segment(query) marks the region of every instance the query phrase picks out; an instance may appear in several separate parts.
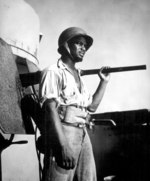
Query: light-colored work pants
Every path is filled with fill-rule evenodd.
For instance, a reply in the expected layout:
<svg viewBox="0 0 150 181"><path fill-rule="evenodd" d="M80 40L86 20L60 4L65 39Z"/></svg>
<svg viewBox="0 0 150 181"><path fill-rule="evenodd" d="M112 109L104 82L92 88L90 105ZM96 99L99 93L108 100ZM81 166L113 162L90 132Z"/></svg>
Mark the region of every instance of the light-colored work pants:
<svg viewBox="0 0 150 181"><path fill-rule="evenodd" d="M44 172L44 181L95 181L97 180L96 175L95 161L94 160L92 147L91 142L89 138L89 136L86 130L86 128L78 128L66 125L63 125L64 132L68 140L68 142L70 146L74 152L74 156L76 160L76 165L74 169L70 170L65 170L57 166L56 165L55 161L49 158L46 158L46 154L45 157L45 162L46 166Z"/></svg>

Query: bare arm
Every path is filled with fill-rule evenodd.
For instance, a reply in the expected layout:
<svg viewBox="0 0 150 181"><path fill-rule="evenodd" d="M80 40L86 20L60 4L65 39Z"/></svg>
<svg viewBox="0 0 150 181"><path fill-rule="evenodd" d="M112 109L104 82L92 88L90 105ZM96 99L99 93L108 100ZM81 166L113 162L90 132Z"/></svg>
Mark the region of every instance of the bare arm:
<svg viewBox="0 0 150 181"><path fill-rule="evenodd" d="M109 82L110 75L107 73L103 74L105 73L102 73L102 71L104 68L106 69L109 67L102 67L99 72L99 74L98 74L100 78L100 82L93 96L93 98L92 103L88 106L88 110L91 112L95 112L99 105L102 99L105 92L105 90L107 86L108 80Z"/></svg>
<svg viewBox="0 0 150 181"><path fill-rule="evenodd" d="M73 153L69 146L63 131L61 123L59 116L57 112L57 107L56 109L57 103L53 100L51 101L47 100L45 104L46 123L46 128L49 132L50 130L50 138L51 136L53 137L49 139L51 140L49 141L56 142L54 143L58 146L55 148L54 147L55 156L57 164L61 167L65 169L70 169L74 168L75 164L75 161L73 157Z"/></svg>

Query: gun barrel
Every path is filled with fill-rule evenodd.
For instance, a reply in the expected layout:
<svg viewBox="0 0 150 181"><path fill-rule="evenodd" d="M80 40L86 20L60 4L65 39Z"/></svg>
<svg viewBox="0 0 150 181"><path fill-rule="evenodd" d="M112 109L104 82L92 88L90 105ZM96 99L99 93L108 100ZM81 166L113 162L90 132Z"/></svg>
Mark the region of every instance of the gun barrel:
<svg viewBox="0 0 150 181"><path fill-rule="evenodd" d="M129 71L142 70L146 69L146 65L135 65L137 66L133 66L121 67L116 67L105 69L101 72L103 73L113 73L125 71ZM101 70L99 69L89 69L87 70L81 70L81 74L82 76L86 75L99 74L97 73Z"/></svg>

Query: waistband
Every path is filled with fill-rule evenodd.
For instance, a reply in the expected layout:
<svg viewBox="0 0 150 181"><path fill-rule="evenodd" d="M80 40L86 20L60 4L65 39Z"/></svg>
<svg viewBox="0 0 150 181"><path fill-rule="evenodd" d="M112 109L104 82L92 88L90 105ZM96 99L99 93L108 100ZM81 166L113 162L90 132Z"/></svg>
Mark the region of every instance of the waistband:
<svg viewBox="0 0 150 181"><path fill-rule="evenodd" d="M69 106L74 107L80 109L81 111L85 111L86 112L87 111L87 107L81 106L77 104L72 104L70 105L65 106L68 107Z"/></svg>
<svg viewBox="0 0 150 181"><path fill-rule="evenodd" d="M58 112L60 116L61 119L63 120L66 116L67 114L67 118L69 117L69 119L71 114L71 116L73 115L85 119L88 113L87 108L85 107L74 104L70 104L72 105L60 105L58 108ZM83 120L80 122L84 122ZM69 116L68 115L69 112ZM78 120L77 122L79 122Z"/></svg>
<svg viewBox="0 0 150 181"><path fill-rule="evenodd" d="M82 129L86 127L86 124L84 123L73 123L62 121L62 124L65 125L74 127Z"/></svg>
<svg viewBox="0 0 150 181"><path fill-rule="evenodd" d="M91 117L87 110L87 108L73 104L74 105L69 105L63 106L63 105L59 107L58 112L61 119L61 122L66 125L75 127L79 128L83 128L87 127L90 128L91 126Z"/></svg>

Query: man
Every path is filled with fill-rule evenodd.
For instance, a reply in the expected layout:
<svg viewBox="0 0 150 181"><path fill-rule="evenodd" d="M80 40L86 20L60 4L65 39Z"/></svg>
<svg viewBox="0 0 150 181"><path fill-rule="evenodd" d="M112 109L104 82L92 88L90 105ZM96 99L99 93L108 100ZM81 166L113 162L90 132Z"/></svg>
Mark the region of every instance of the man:
<svg viewBox="0 0 150 181"><path fill-rule="evenodd" d="M86 123L88 115L88 112L95 112L102 98L105 91L106 86L109 80L109 74L103 74L102 71L104 67L100 69L99 74L100 80L101 80L96 91L92 97L87 90L80 75L80 71L75 66L77 62L82 62L84 56L87 50L89 49L93 42L93 40L85 31L80 28L76 27L72 27L67 29L62 32L59 38L58 45L58 51L61 55L61 57L56 64L44 70L40 86L40 97L41 103L45 109L46 121L46 136L49 143L53 145L52 147L54 159L50 162L46 162L49 160L49 154L45 153L44 180L70 181L74 180L83 181L96 181L96 172L95 165L91 143L86 129Z"/></svg>

